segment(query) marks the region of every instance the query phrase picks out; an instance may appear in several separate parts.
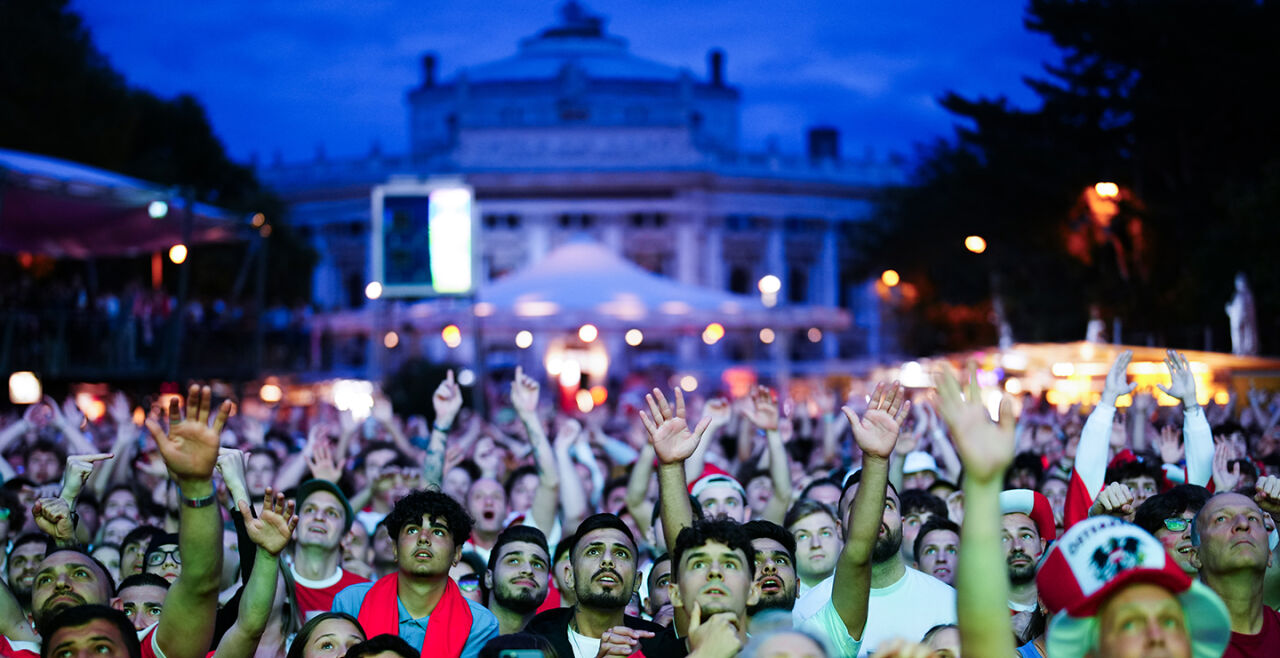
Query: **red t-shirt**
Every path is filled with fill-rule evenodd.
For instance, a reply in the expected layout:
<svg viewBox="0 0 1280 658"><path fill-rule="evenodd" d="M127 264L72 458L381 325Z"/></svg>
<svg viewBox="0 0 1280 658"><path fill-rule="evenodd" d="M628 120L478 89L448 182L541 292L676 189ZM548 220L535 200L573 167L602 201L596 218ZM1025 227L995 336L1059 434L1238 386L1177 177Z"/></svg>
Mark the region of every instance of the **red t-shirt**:
<svg viewBox="0 0 1280 658"><path fill-rule="evenodd" d="M0 634L0 655L4 658L39 658L39 652L40 646L36 643L22 641L12 642L6 637ZM154 624L149 627L138 632L142 658L160 658L154 644L154 636L159 624Z"/></svg>
<svg viewBox="0 0 1280 658"><path fill-rule="evenodd" d="M335 596L342 590L351 585L368 582L369 580L339 568L335 576L319 581L314 581L303 578L291 567L292 575L296 585L295 592L300 615L303 621L319 613L331 611Z"/></svg>
<svg viewBox="0 0 1280 658"><path fill-rule="evenodd" d="M1280 613L1269 607L1263 606L1263 623L1260 632L1252 635L1232 632L1229 646L1222 656L1226 658L1252 658L1259 657L1280 656Z"/></svg>

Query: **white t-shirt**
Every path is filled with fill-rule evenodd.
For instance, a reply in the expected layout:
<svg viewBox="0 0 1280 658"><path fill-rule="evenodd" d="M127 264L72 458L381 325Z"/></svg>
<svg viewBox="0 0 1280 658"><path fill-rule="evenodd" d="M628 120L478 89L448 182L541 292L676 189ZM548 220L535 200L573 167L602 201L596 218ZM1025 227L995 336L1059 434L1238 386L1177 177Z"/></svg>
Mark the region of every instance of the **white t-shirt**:
<svg viewBox="0 0 1280 658"><path fill-rule="evenodd" d="M574 658L596 658L600 647L601 642L600 638L592 638L578 633L572 628L567 628L568 635L574 654Z"/></svg>
<svg viewBox="0 0 1280 658"><path fill-rule="evenodd" d="M861 643L860 658L864 658L882 642L893 637L902 637L917 643L928 630L938 624L956 624L955 591L952 587L929 575L908 567L901 579L885 588L872 588L869 593L868 616ZM800 628L809 619L815 616L830 602L834 575L816 585L805 595L798 600L793 610L793 624Z"/></svg>

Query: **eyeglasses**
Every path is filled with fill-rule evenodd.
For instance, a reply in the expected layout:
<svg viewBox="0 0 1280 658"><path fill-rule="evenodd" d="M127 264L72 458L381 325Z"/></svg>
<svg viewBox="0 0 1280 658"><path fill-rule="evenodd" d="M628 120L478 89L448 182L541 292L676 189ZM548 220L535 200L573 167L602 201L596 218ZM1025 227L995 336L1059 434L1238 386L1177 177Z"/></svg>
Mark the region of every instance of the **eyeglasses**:
<svg viewBox="0 0 1280 658"><path fill-rule="evenodd" d="M170 550L159 549L148 554L146 563L150 566L157 566L161 565L166 561L166 557L172 557L174 563L180 565L182 564L178 549Z"/></svg>
<svg viewBox="0 0 1280 658"><path fill-rule="evenodd" d="M458 585L461 590L467 592L475 592L480 586L479 575L472 573L460 577L457 582Z"/></svg>
<svg viewBox="0 0 1280 658"><path fill-rule="evenodd" d="M1168 518L1163 521L1165 528L1172 532L1181 532L1186 530L1190 526L1190 521L1187 519L1179 517Z"/></svg>

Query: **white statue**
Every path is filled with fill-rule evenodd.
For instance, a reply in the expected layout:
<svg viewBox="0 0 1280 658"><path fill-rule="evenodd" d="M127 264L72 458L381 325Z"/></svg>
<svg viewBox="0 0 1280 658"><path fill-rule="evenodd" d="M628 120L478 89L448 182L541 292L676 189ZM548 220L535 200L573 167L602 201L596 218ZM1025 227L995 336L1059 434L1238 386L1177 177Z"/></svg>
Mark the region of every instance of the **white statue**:
<svg viewBox="0 0 1280 658"><path fill-rule="evenodd" d="M1225 312L1229 315L1232 347L1232 353L1239 355L1257 355L1258 349L1256 308L1245 274L1241 272L1235 276L1235 294L1231 301L1225 306Z"/></svg>

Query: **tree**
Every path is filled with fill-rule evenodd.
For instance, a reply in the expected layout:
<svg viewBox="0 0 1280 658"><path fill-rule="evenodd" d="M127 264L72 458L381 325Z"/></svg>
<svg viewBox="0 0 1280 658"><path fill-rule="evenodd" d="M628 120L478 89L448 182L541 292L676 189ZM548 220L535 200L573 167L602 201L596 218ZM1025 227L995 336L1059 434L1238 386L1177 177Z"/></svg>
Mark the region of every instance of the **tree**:
<svg viewBox="0 0 1280 658"><path fill-rule="evenodd" d="M967 99L950 92L940 102L961 121L954 137L923 150L911 184L887 192L877 208L887 230L879 244L909 280L923 281L925 308L985 304L994 288L1004 300L1017 337L1022 340L1077 340L1083 337L1090 304L1124 321L1125 338L1201 348L1206 327L1213 329L1215 347L1226 349L1227 322L1223 310L1236 270L1247 272L1254 286L1264 343L1276 335L1275 318L1280 302L1280 265L1265 252L1280 239L1280 177L1280 131L1263 96L1280 69L1280 53L1271 44L1280 24L1276 3L1115 0L1030 0L1024 25L1051 38L1062 51L1061 62L1044 67L1048 76L1025 80L1040 100L1036 109L1013 109L1005 99ZM1081 196L1096 181L1115 181L1125 192L1115 217L1104 227L1089 214ZM988 252L977 256L962 249L963 237L973 233L987 238ZM964 347L945 339L936 348Z"/></svg>

